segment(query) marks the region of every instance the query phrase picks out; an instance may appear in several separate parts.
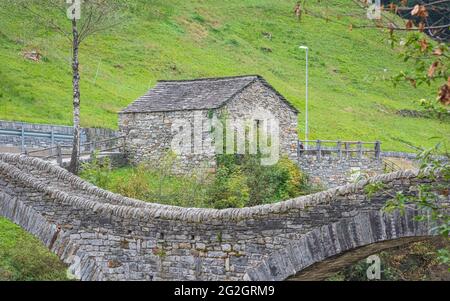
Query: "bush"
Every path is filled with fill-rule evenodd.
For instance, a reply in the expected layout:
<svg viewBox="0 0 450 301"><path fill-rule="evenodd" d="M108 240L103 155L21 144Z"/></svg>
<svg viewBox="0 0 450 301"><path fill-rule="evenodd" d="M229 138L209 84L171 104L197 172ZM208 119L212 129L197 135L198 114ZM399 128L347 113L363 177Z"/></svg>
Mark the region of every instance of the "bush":
<svg viewBox="0 0 450 301"><path fill-rule="evenodd" d="M150 191L149 186L147 179L147 168L145 164L139 164L136 168L132 169L131 175L126 179L119 180L115 185L111 188L120 194L121 194L127 197L138 199L145 200L147 196Z"/></svg>
<svg viewBox="0 0 450 301"><path fill-rule="evenodd" d="M248 179L243 174L239 168L235 168L232 172L226 167L220 167L217 172L213 184L209 190L208 193L209 204L216 209L233 208L240 208L246 206L249 201L249 189L246 183Z"/></svg>
<svg viewBox="0 0 450 301"><path fill-rule="evenodd" d="M286 157L281 158L279 162L272 166L265 166L261 165L259 156L247 155L220 155L217 159L218 168L213 186L209 193L210 201L217 209L217 201L220 204L227 204L228 208L234 205L240 206L244 200L243 206L251 206L269 203L300 195L306 184L306 177L303 176L297 165ZM236 191L235 187L230 187L230 179L240 179L241 194ZM238 203L233 196L238 195L243 196ZM248 198L245 197L248 190ZM234 198L229 200L227 198Z"/></svg>
<svg viewBox="0 0 450 301"><path fill-rule="evenodd" d="M307 180L295 163L286 157L282 157L277 164L270 166L264 166L260 164L260 157L256 155L217 155L217 169L214 175L206 173L201 167L187 176L174 176L171 171L175 168L177 163L176 156L172 153L167 153L161 160L151 163L142 163L133 168L123 168L111 172L108 161L100 161L95 158L92 162L83 165L82 177L99 186L116 192L125 196L151 202L187 207L211 207L219 209L228 208L236 208L271 203L298 196L308 191Z"/></svg>
<svg viewBox="0 0 450 301"><path fill-rule="evenodd" d="M101 159L98 158L98 153L94 153L91 160L88 162L82 163L81 168L80 176L91 183L99 187L107 189L110 183L111 165L109 157L105 157Z"/></svg>

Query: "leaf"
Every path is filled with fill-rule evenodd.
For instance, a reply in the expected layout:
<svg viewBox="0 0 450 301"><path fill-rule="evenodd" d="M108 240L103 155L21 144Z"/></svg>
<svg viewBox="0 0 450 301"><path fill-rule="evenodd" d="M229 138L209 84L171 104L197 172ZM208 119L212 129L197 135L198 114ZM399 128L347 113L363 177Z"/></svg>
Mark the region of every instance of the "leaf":
<svg viewBox="0 0 450 301"><path fill-rule="evenodd" d="M419 41L420 46L420 50L423 52L425 52L425 51L428 47L428 43L426 39L424 38Z"/></svg>
<svg viewBox="0 0 450 301"><path fill-rule="evenodd" d="M425 23L424 22L420 22L418 28L420 32L423 32L425 28Z"/></svg>
<svg viewBox="0 0 450 301"><path fill-rule="evenodd" d="M425 6L417 4L416 4L412 10L411 13L412 16L417 16L423 18L429 17L428 16L428 12Z"/></svg>
<svg viewBox="0 0 450 301"><path fill-rule="evenodd" d="M418 16L422 18L427 18L429 15L427 10L425 6L421 5L418 13Z"/></svg>
<svg viewBox="0 0 450 301"><path fill-rule="evenodd" d="M408 20L408 21L405 26L407 30L408 29L411 29L414 25L414 24L412 20Z"/></svg>
<svg viewBox="0 0 450 301"><path fill-rule="evenodd" d="M411 12L412 17L413 16L417 15L420 9L420 5L417 4L417 6L416 4Z"/></svg>
<svg viewBox="0 0 450 301"><path fill-rule="evenodd" d="M436 48L435 50L434 48L433 55L440 56L444 53L443 52L441 48Z"/></svg>
<svg viewBox="0 0 450 301"><path fill-rule="evenodd" d="M435 73L437 66L438 68L439 63L440 62L436 61L435 62L434 61L430 67L429 66L428 73L428 77L433 77Z"/></svg>
<svg viewBox="0 0 450 301"><path fill-rule="evenodd" d="M398 9L397 5L392 2L389 4L389 10L392 12L397 13Z"/></svg>
<svg viewBox="0 0 450 301"><path fill-rule="evenodd" d="M450 78L449 76L447 83L440 87L438 99L441 103L442 104L446 106L450 105Z"/></svg>

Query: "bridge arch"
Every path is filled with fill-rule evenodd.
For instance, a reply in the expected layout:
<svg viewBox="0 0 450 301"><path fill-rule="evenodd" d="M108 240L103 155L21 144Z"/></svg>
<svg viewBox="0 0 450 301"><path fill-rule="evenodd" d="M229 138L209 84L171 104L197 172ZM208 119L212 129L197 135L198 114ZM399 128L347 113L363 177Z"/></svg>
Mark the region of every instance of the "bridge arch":
<svg viewBox="0 0 450 301"><path fill-rule="evenodd" d="M405 215L386 215L380 210L388 198L399 190L407 194L416 193L412 187L428 180L418 177L418 171L404 171L378 176L371 179L282 202L248 208L217 210L213 209L187 208L148 203L124 197L98 188L58 167L39 159L10 154L0 154L0 215L6 217L36 236L65 262L70 265L75 274L82 280L283 280L297 274L311 265L347 251L367 245L401 238L430 236L432 224L414 222L415 210L407 211ZM385 191L368 198L363 188L370 182L381 182L385 184ZM434 183L442 183L443 179L437 178Z"/></svg>
<svg viewBox="0 0 450 301"><path fill-rule="evenodd" d="M387 214L380 210L361 212L350 218L316 228L297 239L292 240L283 248L272 253L255 267L249 268L244 278L255 281L272 280L278 281L283 280L322 280L332 272L344 267L353 262L386 249L416 241L430 239L433 235L433 227L431 222L418 222L414 220L415 215L427 213L408 208L403 216L397 212L393 214Z"/></svg>

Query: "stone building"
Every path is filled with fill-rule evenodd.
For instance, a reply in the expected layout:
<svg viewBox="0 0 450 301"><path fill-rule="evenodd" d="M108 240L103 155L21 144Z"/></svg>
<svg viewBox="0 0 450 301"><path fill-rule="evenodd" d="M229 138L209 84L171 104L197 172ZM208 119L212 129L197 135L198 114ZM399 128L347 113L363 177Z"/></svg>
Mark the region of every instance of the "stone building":
<svg viewBox="0 0 450 301"><path fill-rule="evenodd" d="M175 152L178 156L177 170L181 172L189 172L196 168L203 167L211 170L215 170L218 148L214 144L217 131L211 123L219 118L223 124L223 116L227 120L235 120L233 124L236 137L242 133L246 139L256 138L259 132L259 111L267 112L277 121L278 137L274 137L270 147L278 147L279 156L286 155L294 161L297 157L297 137L298 112L288 101L260 76L256 75L233 77L167 81L158 81L156 86L119 113L119 127L121 134L126 135L126 151L129 161L135 164L143 161L154 162L161 159L168 151L174 148L174 143L183 144L182 149ZM251 120L248 127L237 129L237 120ZM237 153L242 153L242 149L234 143ZM248 143L244 143L245 152L250 152ZM181 137L183 141L173 142ZM276 128L270 124L265 127ZM229 131L228 125L223 126ZM257 129L254 133L253 124ZM200 134L196 130L200 127Z"/></svg>

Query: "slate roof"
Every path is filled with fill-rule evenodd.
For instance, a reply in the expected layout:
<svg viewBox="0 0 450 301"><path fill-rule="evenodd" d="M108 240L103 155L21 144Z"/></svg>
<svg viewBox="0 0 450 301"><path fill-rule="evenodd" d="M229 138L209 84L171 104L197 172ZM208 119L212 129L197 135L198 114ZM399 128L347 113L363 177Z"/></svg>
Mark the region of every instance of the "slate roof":
<svg viewBox="0 0 450 301"><path fill-rule="evenodd" d="M192 110L213 109L221 107L228 101L241 92L247 87L256 81L259 81L273 91L296 112L298 112L290 103L259 75L249 75L245 76L241 76L217 78L209 78L189 80L158 81L155 87L150 90L143 96L139 98L119 113L158 112Z"/></svg>

